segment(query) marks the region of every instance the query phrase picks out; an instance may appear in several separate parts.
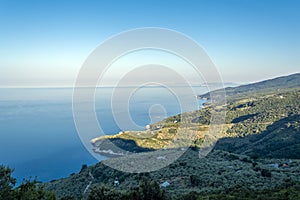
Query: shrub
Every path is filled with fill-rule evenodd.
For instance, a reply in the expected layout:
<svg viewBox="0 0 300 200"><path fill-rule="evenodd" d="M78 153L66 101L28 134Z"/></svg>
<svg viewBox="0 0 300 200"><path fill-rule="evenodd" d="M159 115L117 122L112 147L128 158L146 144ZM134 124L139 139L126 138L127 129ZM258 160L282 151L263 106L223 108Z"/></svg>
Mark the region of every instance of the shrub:
<svg viewBox="0 0 300 200"><path fill-rule="evenodd" d="M199 186L200 182L199 178L195 175L191 175L190 178L190 182L192 186Z"/></svg>
<svg viewBox="0 0 300 200"><path fill-rule="evenodd" d="M169 128L171 129L168 129L168 133L173 134L177 133L177 129L173 128Z"/></svg>
<svg viewBox="0 0 300 200"><path fill-rule="evenodd" d="M261 171L261 175L264 177L270 178L271 176L271 171L266 169L262 169Z"/></svg>

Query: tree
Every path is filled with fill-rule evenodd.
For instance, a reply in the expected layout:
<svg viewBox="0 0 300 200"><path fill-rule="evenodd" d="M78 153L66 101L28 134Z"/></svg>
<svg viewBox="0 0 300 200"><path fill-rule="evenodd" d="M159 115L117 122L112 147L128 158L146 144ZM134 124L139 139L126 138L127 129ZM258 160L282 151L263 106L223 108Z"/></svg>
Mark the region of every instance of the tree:
<svg viewBox="0 0 300 200"><path fill-rule="evenodd" d="M15 191L17 199L24 200L40 199L47 200L55 200L55 194L52 192L46 191L43 184L38 184L38 183L36 179L32 180L34 181L28 180L24 180L20 186L15 189Z"/></svg>
<svg viewBox="0 0 300 200"><path fill-rule="evenodd" d="M141 182L140 183L137 196L137 199L142 200L162 200L167 199L166 195L165 195L164 191L161 190L157 182L148 180L149 179L143 178Z"/></svg>
<svg viewBox="0 0 300 200"><path fill-rule="evenodd" d="M0 199L5 199L9 200L14 198L14 192L13 187L14 187L16 183L16 179L10 176L12 175L13 169L11 169L2 165L0 165Z"/></svg>
<svg viewBox="0 0 300 200"><path fill-rule="evenodd" d="M86 164L83 164L79 173L81 173L88 168Z"/></svg>
<svg viewBox="0 0 300 200"><path fill-rule="evenodd" d="M0 169L0 199L11 200L36 200L34 199L43 200L56 200L55 193L47 191L45 189L43 184L39 184L35 178L33 181L29 180L23 180L23 182L18 187L14 188L14 187L16 183L16 179L11 176L13 171L11 168L2 166L1 164Z"/></svg>
<svg viewBox="0 0 300 200"><path fill-rule="evenodd" d="M97 186L97 185L92 187L88 197L88 200L115 200L128 199L124 197L125 195L120 192L119 192L115 190L102 185L103 186Z"/></svg>
<svg viewBox="0 0 300 200"><path fill-rule="evenodd" d="M125 200L129 199L140 200L165 200L169 199L165 194L163 190L161 190L157 182L153 181L148 180L150 179L143 178L139 185L139 187L137 187L126 192L107 187L108 186L104 186L94 185L91 189L88 198L88 200Z"/></svg>

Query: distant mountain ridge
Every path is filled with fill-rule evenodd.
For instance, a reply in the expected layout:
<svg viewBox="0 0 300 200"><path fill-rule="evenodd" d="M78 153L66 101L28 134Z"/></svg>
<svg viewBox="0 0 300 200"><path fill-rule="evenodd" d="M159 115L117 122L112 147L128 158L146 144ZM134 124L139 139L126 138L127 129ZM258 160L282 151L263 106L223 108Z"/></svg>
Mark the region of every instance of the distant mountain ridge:
<svg viewBox="0 0 300 200"><path fill-rule="evenodd" d="M242 85L235 87L229 87L225 88L227 98L228 97L235 96L237 97L246 95L252 93L263 93L270 92L282 89L291 89L296 88L300 86L300 73L296 73L291 75L283 76L259 82L243 85ZM209 92L202 95L199 95L199 98L205 98L209 99L210 98L210 94Z"/></svg>

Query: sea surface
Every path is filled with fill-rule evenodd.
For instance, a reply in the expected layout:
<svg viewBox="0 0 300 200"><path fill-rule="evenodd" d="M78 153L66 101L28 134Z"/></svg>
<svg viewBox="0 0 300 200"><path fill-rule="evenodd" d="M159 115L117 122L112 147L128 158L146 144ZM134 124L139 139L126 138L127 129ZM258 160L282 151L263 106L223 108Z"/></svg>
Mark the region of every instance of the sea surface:
<svg viewBox="0 0 300 200"><path fill-rule="evenodd" d="M49 181L68 176L72 173L78 172L81 168L82 164L92 165L98 162L87 150L83 144L77 132L72 113L72 100L73 88L0 88L0 164L8 165L15 169L13 175L20 182L24 178L36 177L41 181ZM175 115L183 111L188 111L195 107L186 107L182 111L176 95L165 88L159 87L145 87L135 91L129 99L115 99L116 103L127 105L131 117L135 124L120 128L114 119L111 107L111 101L114 88L110 87L97 88L95 98L95 108L99 123L105 134L115 134L124 129L133 130L143 130L147 124L164 119L165 117ZM207 88L205 87L193 87L194 95L206 93ZM133 89L125 87L117 92L125 92ZM186 88L180 87L183 95L191 95L190 93L185 94ZM122 110L115 110L115 115L124 111ZM198 99L199 108L203 102Z"/></svg>

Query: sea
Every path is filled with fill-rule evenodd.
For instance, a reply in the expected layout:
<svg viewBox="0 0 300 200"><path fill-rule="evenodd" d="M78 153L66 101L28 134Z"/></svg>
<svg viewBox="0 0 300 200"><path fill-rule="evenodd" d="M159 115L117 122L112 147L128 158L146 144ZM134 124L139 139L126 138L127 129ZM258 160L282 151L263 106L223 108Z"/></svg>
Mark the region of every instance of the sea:
<svg viewBox="0 0 300 200"><path fill-rule="evenodd" d="M79 172L83 164L92 165L98 162L106 157L96 159L90 152L81 140L82 133L77 132L73 117L72 104L73 88L0 88L0 164L14 168L13 176L20 182L24 179L32 179L36 177L38 181L44 182L66 177L73 173ZM183 110L175 92L163 87L157 86L153 87L146 87L140 88L130 95L130 99L123 98L114 99L119 104L123 104L129 110L130 116L135 125L120 128L115 119L115 114L124 111L120 110L112 110L112 106L113 92L116 91L114 87L105 87L97 88L95 94L95 109L99 124L105 134L109 135L118 133L124 129L133 130L144 130L146 125L163 119L170 116L194 109L194 105L190 107L186 105ZM207 92L206 86L192 87L193 94L184 92L189 91L187 88L178 86L175 91L182 91L181 95L194 95L193 99L199 94ZM127 93L128 90L133 91L132 87L125 87L117 91ZM199 109L204 101L197 99L197 105Z"/></svg>

